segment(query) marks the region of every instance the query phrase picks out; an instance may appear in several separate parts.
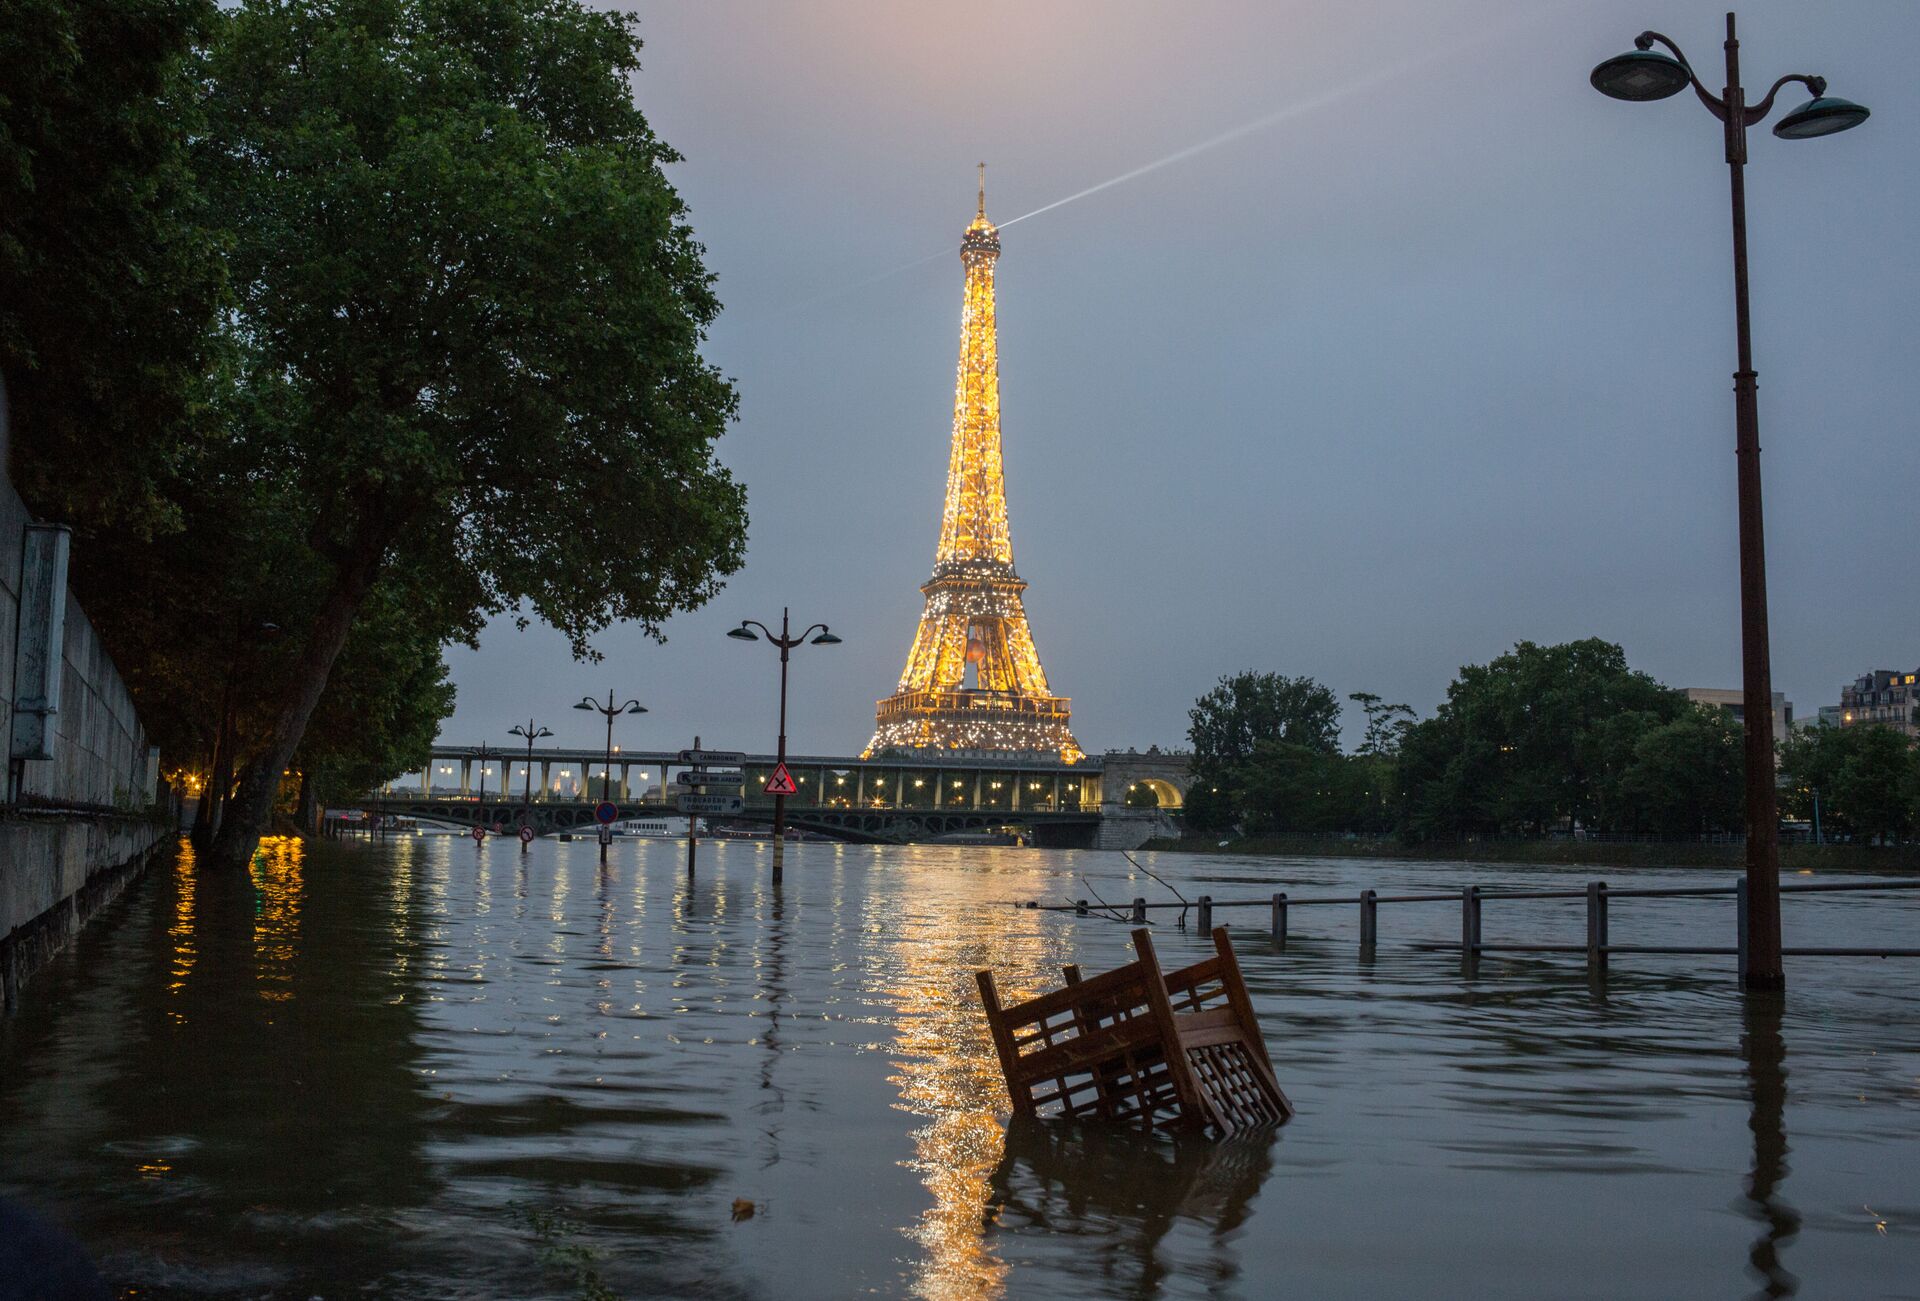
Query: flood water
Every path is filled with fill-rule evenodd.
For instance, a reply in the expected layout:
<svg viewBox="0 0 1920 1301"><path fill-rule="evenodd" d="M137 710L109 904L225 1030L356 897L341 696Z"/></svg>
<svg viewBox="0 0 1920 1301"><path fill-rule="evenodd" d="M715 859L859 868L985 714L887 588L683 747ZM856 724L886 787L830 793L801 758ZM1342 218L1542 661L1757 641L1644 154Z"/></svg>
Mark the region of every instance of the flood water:
<svg viewBox="0 0 1920 1301"><path fill-rule="evenodd" d="M1621 957L1599 986L1572 955L1484 959L1477 974L1412 940L1458 938L1457 905L1382 906L1378 950L1360 954L1356 908L1296 908L1287 949L1271 944L1264 911L1225 912L1295 1120L1267 1141L1207 1144L1035 1126L1012 1129L971 973L992 966L1014 996L1057 986L1063 962L1099 970L1131 959L1125 924L1010 907L1018 899L1170 897L1116 854L1018 849L797 845L776 888L767 845L704 843L691 881L677 843L626 841L603 870L593 844L424 838L380 844L273 844L252 882L208 878L187 854L156 870L27 988L20 1014L0 1025L0 1190L76 1233L125 1295L486 1297L1384 1297L1920 1297L1920 960L1790 959L1785 1001L1740 996L1727 958ZM1189 897L1456 889L1462 885L1699 882L1691 873L1159 855L1141 859ZM1920 891L1901 896L1788 896L1788 945L1920 944ZM1731 944L1730 901L1615 902L1614 943ZM1489 904L1485 940L1581 941L1578 903ZM1204 957L1205 939L1160 913L1154 942L1168 967Z"/></svg>

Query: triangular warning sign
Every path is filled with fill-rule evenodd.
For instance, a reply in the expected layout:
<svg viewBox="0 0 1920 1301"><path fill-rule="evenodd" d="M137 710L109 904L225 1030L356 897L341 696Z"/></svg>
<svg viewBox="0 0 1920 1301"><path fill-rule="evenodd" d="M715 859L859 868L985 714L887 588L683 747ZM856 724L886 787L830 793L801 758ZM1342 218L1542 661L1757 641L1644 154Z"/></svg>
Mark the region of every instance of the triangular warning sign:
<svg viewBox="0 0 1920 1301"><path fill-rule="evenodd" d="M772 795L790 796L798 793L797 785L791 773L784 763L779 763L764 787L764 793Z"/></svg>

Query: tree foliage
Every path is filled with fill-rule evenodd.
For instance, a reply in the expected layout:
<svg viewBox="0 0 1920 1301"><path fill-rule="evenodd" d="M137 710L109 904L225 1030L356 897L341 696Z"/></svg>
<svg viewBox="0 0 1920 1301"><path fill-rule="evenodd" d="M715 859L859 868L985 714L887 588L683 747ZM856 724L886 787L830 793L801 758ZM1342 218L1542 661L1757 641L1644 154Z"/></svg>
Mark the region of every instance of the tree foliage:
<svg viewBox="0 0 1920 1301"><path fill-rule="evenodd" d="M1825 836L1900 839L1910 834L1920 819L1920 759L1913 744L1901 733L1879 724L1860 724L1842 727L1820 726L1797 731L1782 749L1782 773L1788 780L1781 804L1790 815L1811 821L1817 791L1823 832Z"/></svg>
<svg viewBox="0 0 1920 1301"><path fill-rule="evenodd" d="M1544 833L1548 828L1572 823L1597 826L1604 788L1631 750L1622 747L1635 728L1673 721L1688 705L1683 695L1628 667L1621 647L1596 638L1554 646L1524 642L1486 665L1465 665L1433 718L1409 728L1401 751L1398 778L1409 831L1425 838L1496 832ZM1634 723L1621 725L1621 716L1637 716Z"/></svg>
<svg viewBox="0 0 1920 1301"><path fill-rule="evenodd" d="M279 510L293 570L316 577L288 624L289 659L215 860L244 862L361 611L398 563L421 632L436 641L468 633L480 617L508 610L530 611L567 634L579 654L614 619L654 632L671 613L703 603L743 558L744 494L711 454L736 405L732 388L698 352L718 305L682 205L661 171L676 155L655 137L629 96L639 45L631 17L592 12L572 0L251 0L226 14L204 60L207 129L195 156L214 210L229 217L235 373L223 414L246 459L247 490Z"/></svg>
<svg viewBox="0 0 1920 1301"><path fill-rule="evenodd" d="M167 494L179 452L200 435L199 410L214 349L214 312L222 300L223 267L188 160L188 140L198 115L184 72L190 44L207 31L216 13L210 0L11 0L0 7L0 373L5 376L15 437L11 470L16 486L35 511L74 526L83 543L108 530L146 535L171 525Z"/></svg>
<svg viewBox="0 0 1920 1301"><path fill-rule="evenodd" d="M1657 722L1650 714L1634 713L1619 715L1625 734L1609 749L1608 777L1603 777L1599 824L1606 830L1649 833L1675 840L1702 833L1740 830L1743 823L1744 758L1741 730L1724 709L1695 705L1669 721Z"/></svg>
<svg viewBox="0 0 1920 1301"><path fill-rule="evenodd" d="M1332 692L1309 677L1290 678L1282 674L1249 670L1222 678L1213 690L1197 700L1190 714L1190 736L1195 771L1205 774L1227 769L1252 757L1259 742L1283 742L1323 752L1338 752L1340 704Z"/></svg>

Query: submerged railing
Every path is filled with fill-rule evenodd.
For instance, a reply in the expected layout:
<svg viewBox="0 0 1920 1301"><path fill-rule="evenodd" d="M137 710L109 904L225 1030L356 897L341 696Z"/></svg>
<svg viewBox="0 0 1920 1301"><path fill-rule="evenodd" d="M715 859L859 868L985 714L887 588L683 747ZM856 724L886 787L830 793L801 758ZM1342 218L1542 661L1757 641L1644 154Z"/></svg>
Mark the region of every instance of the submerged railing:
<svg viewBox="0 0 1920 1301"><path fill-rule="evenodd" d="M1218 899L1202 894L1192 901L1148 902L1143 896L1132 899L1127 920L1144 924L1151 910L1194 910L1202 935L1212 930L1214 909L1268 908L1269 930L1277 945L1287 944L1291 912L1298 907L1358 906L1361 950L1372 950L1377 944L1380 905L1452 903L1461 909L1461 939L1457 942L1419 940L1416 947L1460 952L1469 962L1486 953L1584 954L1590 974L1605 974L1611 954L1735 956L1738 969L1745 969L1748 928L1747 882L1743 879L1731 886L1657 886L1613 888L1603 881L1590 882L1582 889L1491 889L1476 885L1445 893L1382 894L1369 888L1354 895L1295 897L1283 891L1258 899ZM1611 939L1610 904L1615 899L1726 897L1735 898L1735 944L1728 946L1614 944ZM1483 919L1487 904L1547 900L1584 900L1587 936L1584 944L1486 942L1483 938ZM1782 883L1781 894L1920 891L1920 879L1898 881ZM1920 957L1920 949L1878 946L1783 947L1783 957ZM1038 910L1119 916L1119 908L1082 899L1070 904L1028 904Z"/></svg>

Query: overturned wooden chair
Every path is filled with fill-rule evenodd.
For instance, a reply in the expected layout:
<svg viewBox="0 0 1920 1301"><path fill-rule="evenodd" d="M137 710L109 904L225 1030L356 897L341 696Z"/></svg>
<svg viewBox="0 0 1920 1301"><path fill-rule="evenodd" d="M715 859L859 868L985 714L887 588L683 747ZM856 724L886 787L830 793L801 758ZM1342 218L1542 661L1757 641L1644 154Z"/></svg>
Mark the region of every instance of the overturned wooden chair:
<svg viewBox="0 0 1920 1301"><path fill-rule="evenodd" d="M1052 1115L1130 1122L1154 1128L1205 1130L1220 1138L1289 1119L1294 1110L1278 1085L1225 927L1213 930L1215 957L1169 973L1162 973L1147 929L1131 932L1138 960L1108 972L1083 979L1076 967L1065 968L1066 988L1010 1007L1002 1007L991 971L976 976L1015 1115Z"/></svg>

